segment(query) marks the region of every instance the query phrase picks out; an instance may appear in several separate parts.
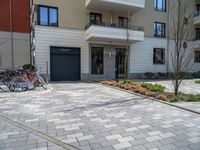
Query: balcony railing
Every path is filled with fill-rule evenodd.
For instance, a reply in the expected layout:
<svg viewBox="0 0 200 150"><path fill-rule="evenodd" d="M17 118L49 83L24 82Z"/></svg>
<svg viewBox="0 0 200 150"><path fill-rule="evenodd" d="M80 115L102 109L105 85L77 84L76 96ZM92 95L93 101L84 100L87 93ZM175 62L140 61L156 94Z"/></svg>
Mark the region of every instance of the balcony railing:
<svg viewBox="0 0 200 150"><path fill-rule="evenodd" d="M90 26L94 25L95 26L107 27L114 28L122 29L133 30L140 31L144 31L144 27L135 25L123 25L112 23L103 23L105 22L97 23L91 23L91 22L87 24L85 28L87 30Z"/></svg>
<svg viewBox="0 0 200 150"><path fill-rule="evenodd" d="M92 42L97 42L110 44L111 43L116 43L127 44L127 38L129 38L128 43L129 44L131 44L138 41L144 41L144 27L133 25L127 26L122 24L106 23L99 22L97 23L90 23L87 25L86 26L86 40Z"/></svg>

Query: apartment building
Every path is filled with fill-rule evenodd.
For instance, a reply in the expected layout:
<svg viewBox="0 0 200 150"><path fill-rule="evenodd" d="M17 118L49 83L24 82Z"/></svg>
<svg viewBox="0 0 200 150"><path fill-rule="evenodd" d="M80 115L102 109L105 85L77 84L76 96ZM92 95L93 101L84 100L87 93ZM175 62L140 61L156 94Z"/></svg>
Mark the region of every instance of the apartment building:
<svg viewBox="0 0 200 150"><path fill-rule="evenodd" d="M146 72L168 72L168 61L167 54L168 44L167 35L169 11L168 8L170 0L84 0L33 0L34 5L33 9L32 24L32 45L34 61L41 73L45 74L48 72L52 81L79 80L114 79L122 78L126 77L131 78L136 78L142 75ZM200 45L199 38L199 26L200 22L198 1L193 1L197 7L197 12L194 18L194 25L196 29L196 42L194 50L194 60L195 64L192 71L200 71L200 54L199 49Z"/></svg>
<svg viewBox="0 0 200 150"><path fill-rule="evenodd" d="M195 35L195 39L194 54L194 66L195 68L199 68L200 56L200 0L196 0L196 4L195 13L194 19Z"/></svg>
<svg viewBox="0 0 200 150"><path fill-rule="evenodd" d="M15 68L27 63L30 63L30 18L30 5L29 0L20 0L20 4L18 0L0 0L0 15L1 13L0 20L0 69Z"/></svg>

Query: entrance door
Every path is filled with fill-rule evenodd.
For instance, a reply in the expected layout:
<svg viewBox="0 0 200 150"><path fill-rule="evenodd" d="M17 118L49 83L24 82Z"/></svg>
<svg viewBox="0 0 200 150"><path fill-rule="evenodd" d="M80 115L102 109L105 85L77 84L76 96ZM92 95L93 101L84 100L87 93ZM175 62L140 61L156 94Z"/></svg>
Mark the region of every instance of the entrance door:
<svg viewBox="0 0 200 150"><path fill-rule="evenodd" d="M127 66L126 68L127 64L127 49L123 48L116 48L116 52L115 65L115 71L116 79L121 79L126 78Z"/></svg>

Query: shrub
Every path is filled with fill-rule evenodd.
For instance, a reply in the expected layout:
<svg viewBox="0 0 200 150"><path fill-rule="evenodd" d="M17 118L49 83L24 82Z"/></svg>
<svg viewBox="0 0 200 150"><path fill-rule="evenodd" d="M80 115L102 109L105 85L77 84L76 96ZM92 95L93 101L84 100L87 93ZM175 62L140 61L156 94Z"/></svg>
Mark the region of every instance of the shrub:
<svg viewBox="0 0 200 150"><path fill-rule="evenodd" d="M29 64L25 64L22 66L23 70L29 71L29 70L33 71L37 68L33 65Z"/></svg>
<svg viewBox="0 0 200 150"><path fill-rule="evenodd" d="M145 94L147 91L146 90L142 88L142 89L139 90L139 93L143 95L145 95Z"/></svg>
<svg viewBox="0 0 200 150"><path fill-rule="evenodd" d="M185 79L192 79L193 78L192 73L188 72L181 72L181 77Z"/></svg>
<svg viewBox="0 0 200 150"><path fill-rule="evenodd" d="M200 95L193 95L189 96L189 97L187 101L190 102L196 102L200 101Z"/></svg>
<svg viewBox="0 0 200 150"><path fill-rule="evenodd" d="M170 98L170 102L178 102L182 100L182 96L174 96Z"/></svg>
<svg viewBox="0 0 200 150"><path fill-rule="evenodd" d="M156 92L160 92L160 93L164 92L165 88L164 86L158 84L146 83L141 83L141 86L151 91Z"/></svg>
<svg viewBox="0 0 200 150"><path fill-rule="evenodd" d="M154 92L148 91L147 90L145 94L146 96L155 97L156 95L156 93Z"/></svg>
<svg viewBox="0 0 200 150"><path fill-rule="evenodd" d="M194 82L197 84L200 84L200 80L198 80Z"/></svg>
<svg viewBox="0 0 200 150"><path fill-rule="evenodd" d="M193 78L200 78L200 71L196 72L193 72L192 74Z"/></svg>
<svg viewBox="0 0 200 150"><path fill-rule="evenodd" d="M162 79L167 77L167 74L165 73L159 72L158 74L159 78L163 78Z"/></svg>
<svg viewBox="0 0 200 150"><path fill-rule="evenodd" d="M156 97L157 99L165 101L169 101L168 100L167 96L160 94L157 96Z"/></svg>
<svg viewBox="0 0 200 150"><path fill-rule="evenodd" d="M154 73L150 72L147 72L145 73L144 74L147 79L152 79L154 77Z"/></svg>
<svg viewBox="0 0 200 150"><path fill-rule="evenodd" d="M133 89L137 89L141 90L142 88L141 84L140 83L136 83L133 85Z"/></svg>

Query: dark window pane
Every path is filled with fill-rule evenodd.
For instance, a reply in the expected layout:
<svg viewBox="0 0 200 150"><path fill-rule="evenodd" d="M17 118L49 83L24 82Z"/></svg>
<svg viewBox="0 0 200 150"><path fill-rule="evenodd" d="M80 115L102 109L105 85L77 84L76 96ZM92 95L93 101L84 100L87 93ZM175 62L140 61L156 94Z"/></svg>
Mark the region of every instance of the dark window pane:
<svg viewBox="0 0 200 150"><path fill-rule="evenodd" d="M40 20L39 21L40 25L48 25L48 8L44 7L40 7Z"/></svg>
<svg viewBox="0 0 200 150"><path fill-rule="evenodd" d="M57 15L57 9L53 8L50 8L49 10L50 16L49 14L50 20L50 26L57 26L58 22L57 24L57 17L58 13Z"/></svg>
<svg viewBox="0 0 200 150"><path fill-rule="evenodd" d="M197 49L194 53L194 58L195 56L194 60L195 58L195 63L200 63L200 51L197 51Z"/></svg>
<svg viewBox="0 0 200 150"><path fill-rule="evenodd" d="M159 48L155 48L154 51L154 57L153 55L154 61L153 59L154 64L165 64L165 49Z"/></svg>
<svg viewBox="0 0 200 150"><path fill-rule="evenodd" d="M97 13L90 13L90 23L93 24L101 24L102 22L102 15Z"/></svg>
<svg viewBox="0 0 200 150"><path fill-rule="evenodd" d="M195 39L198 40L200 40L200 28L196 28L196 35Z"/></svg>
<svg viewBox="0 0 200 150"><path fill-rule="evenodd" d="M46 6L39 6L39 13L38 11L39 17L39 22L38 20L39 25L52 26L58 26L58 9L56 8L54 8Z"/></svg>
<svg viewBox="0 0 200 150"><path fill-rule="evenodd" d="M103 55L104 55L103 52L103 48L101 47L92 47L91 52L91 70L92 74L103 74L103 58L104 60Z"/></svg>
<svg viewBox="0 0 200 150"><path fill-rule="evenodd" d="M124 28L126 28L128 25L128 18L126 17L119 17L118 21L119 23L119 27Z"/></svg>
<svg viewBox="0 0 200 150"><path fill-rule="evenodd" d="M162 11L166 11L166 0L154 0L154 6L155 10Z"/></svg>
<svg viewBox="0 0 200 150"><path fill-rule="evenodd" d="M156 37L165 38L165 23L161 23L155 22L154 25L154 36Z"/></svg>

